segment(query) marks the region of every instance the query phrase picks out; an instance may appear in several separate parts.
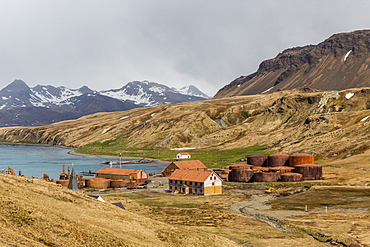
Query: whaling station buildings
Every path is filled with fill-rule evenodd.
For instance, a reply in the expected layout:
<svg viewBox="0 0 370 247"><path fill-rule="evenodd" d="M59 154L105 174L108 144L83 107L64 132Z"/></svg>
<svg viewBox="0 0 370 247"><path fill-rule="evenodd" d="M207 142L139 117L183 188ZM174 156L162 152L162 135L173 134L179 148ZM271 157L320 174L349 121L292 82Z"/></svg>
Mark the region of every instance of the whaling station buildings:
<svg viewBox="0 0 370 247"><path fill-rule="evenodd" d="M223 181L238 182L294 182L306 180L318 180L322 179L322 166L314 163L314 156L309 154L278 154L264 155L258 154L246 156L246 163L238 163L230 165L227 169L216 168L210 169L198 160L190 160L174 161L167 166L162 171L163 177L168 177L168 187L170 192L188 194L202 195L221 194ZM106 167L102 167L95 173L97 177L82 179L83 175L76 175L78 188L88 187L89 188L136 188L140 185L145 185L148 179L148 175L145 171L137 169L130 169ZM56 183L67 187L71 176L70 169L68 166L68 173L65 173L65 166L63 166L63 171ZM15 175L13 170L9 168L0 171L0 173L6 173ZM177 158L180 154L185 155L189 153L178 153ZM48 180L47 173L43 179Z"/></svg>
<svg viewBox="0 0 370 247"><path fill-rule="evenodd" d="M224 181L241 182L275 182L279 181L284 182L294 182L306 180L322 180L322 166L320 165L314 164L314 156L309 154L292 154L294 155L282 154L260 155L252 155L246 156L247 163L239 163L230 165L228 169L213 169Z"/></svg>

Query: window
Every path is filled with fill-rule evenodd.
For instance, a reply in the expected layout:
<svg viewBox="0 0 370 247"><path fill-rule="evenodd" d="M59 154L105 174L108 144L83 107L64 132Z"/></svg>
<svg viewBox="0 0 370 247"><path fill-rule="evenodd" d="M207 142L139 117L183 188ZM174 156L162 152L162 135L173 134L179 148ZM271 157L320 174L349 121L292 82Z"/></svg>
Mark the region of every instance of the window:
<svg viewBox="0 0 370 247"><path fill-rule="evenodd" d="M195 189L195 193L197 193L197 189Z"/></svg>
<svg viewBox="0 0 370 247"><path fill-rule="evenodd" d="M172 189L172 186L171 186L168 188Z"/></svg>
<svg viewBox="0 0 370 247"><path fill-rule="evenodd" d="M214 184L216 183L212 182L212 186L216 185Z"/></svg>
<svg viewBox="0 0 370 247"><path fill-rule="evenodd" d="M190 185L192 185L192 182L190 182Z"/></svg>

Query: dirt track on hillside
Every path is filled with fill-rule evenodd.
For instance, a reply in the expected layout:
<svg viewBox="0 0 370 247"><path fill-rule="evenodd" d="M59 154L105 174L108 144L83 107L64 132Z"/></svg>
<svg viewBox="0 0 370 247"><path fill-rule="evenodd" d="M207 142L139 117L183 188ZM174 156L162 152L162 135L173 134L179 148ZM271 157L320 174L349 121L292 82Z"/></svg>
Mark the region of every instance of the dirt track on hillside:
<svg viewBox="0 0 370 247"><path fill-rule="evenodd" d="M233 212L242 213L254 217L258 219L266 222L270 225L277 228L285 230L289 230L288 228L280 224L280 221L285 219L291 216L298 215L304 215L310 213L303 211L296 211L286 210L272 211L271 206L266 204L268 202L279 199L278 197L271 195L252 195L250 201L244 201L236 203L231 205L230 208Z"/></svg>

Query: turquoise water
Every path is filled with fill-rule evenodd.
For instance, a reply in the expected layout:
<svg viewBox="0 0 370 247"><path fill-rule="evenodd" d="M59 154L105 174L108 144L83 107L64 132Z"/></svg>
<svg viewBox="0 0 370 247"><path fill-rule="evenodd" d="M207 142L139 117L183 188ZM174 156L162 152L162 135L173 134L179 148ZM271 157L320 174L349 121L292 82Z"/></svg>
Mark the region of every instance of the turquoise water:
<svg viewBox="0 0 370 247"><path fill-rule="evenodd" d="M62 165L65 165L67 171L67 167L74 163L76 173L90 170L94 172L103 166L108 166L100 164L103 162L108 161L106 158L87 158L69 154L67 153L73 149L49 146L14 145L2 144L0 147L0 169L4 169L10 167L14 169L17 176L21 170L22 175L29 177L42 177L44 173L48 174L50 178L57 180L59 179L59 175L62 171ZM122 168L132 168L144 170L147 173L153 173L160 174L162 169L166 166L165 164L155 163L145 163L143 164L128 164L122 165ZM122 159L123 160L129 160L127 159ZM113 160L118 160L118 158Z"/></svg>

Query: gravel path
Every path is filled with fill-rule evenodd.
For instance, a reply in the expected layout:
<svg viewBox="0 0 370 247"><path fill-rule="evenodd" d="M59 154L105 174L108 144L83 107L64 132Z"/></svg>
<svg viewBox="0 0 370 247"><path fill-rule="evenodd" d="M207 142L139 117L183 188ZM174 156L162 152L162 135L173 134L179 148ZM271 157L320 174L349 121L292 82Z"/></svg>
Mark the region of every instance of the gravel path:
<svg viewBox="0 0 370 247"><path fill-rule="evenodd" d="M265 222L274 227L285 230L289 230L288 228L280 224L280 221L291 216L309 214L308 212L300 211L292 211L284 210L272 211L270 206L265 204L268 202L279 199L277 197L270 195L252 195L250 201L244 201L236 203L231 205L230 208L233 212L242 213L256 218Z"/></svg>

